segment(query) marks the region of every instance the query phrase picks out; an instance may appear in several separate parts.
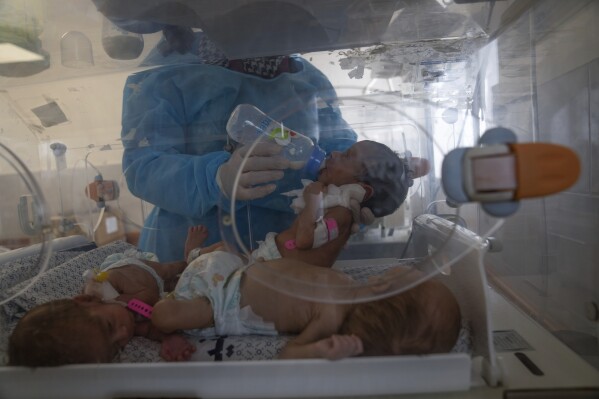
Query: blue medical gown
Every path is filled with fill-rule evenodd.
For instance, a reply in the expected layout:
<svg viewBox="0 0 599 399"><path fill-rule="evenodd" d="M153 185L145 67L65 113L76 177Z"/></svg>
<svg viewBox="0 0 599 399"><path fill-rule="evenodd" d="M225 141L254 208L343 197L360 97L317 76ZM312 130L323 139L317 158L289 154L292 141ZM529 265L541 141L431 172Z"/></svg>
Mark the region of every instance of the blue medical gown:
<svg viewBox="0 0 599 399"><path fill-rule="evenodd" d="M327 153L336 150L343 151L356 141L356 135L343 120L336 104L335 92L327 78L311 64L298 57L292 57L293 66L298 72L282 74L272 79L263 79L217 66L202 64L172 65L139 72L128 78L124 89L122 127L122 138L124 146L123 169L129 189L136 196L156 206L145 220L139 243L140 250L156 253L161 261L182 260L188 226L203 224L209 228L209 235L206 245L230 237L230 225L219 224L219 217L225 214L219 208L230 211L230 203L221 193L215 179L218 168L230 158L230 153L224 150L226 143L226 123L233 109L240 103L251 103L290 128L313 138ZM301 186L300 172L288 170L273 194L258 200L235 202L237 227L243 242L250 249L270 231L282 231L290 226L295 217L289 206L289 198L279 194Z"/></svg>

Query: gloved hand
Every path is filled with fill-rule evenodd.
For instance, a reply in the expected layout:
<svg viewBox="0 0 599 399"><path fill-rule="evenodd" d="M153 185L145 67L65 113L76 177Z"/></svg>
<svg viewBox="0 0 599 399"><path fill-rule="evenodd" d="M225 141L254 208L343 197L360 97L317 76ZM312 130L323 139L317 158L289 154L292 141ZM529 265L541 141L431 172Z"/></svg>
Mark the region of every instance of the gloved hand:
<svg viewBox="0 0 599 399"><path fill-rule="evenodd" d="M238 183L238 187L236 193L236 200L250 200L263 197L273 192L276 188L276 184L264 184L281 179L284 175L282 170L290 167L290 162L286 159L278 155L282 149L279 145L271 143L259 143L253 149L243 167ZM236 177L241 168L242 162L252 145L248 145L237 148L227 162L220 166L217 172L216 179L218 186L228 199L232 197Z"/></svg>
<svg viewBox="0 0 599 399"><path fill-rule="evenodd" d="M352 213L353 217L353 221L351 229L351 234L358 232L360 228L360 224L369 225L373 223L376 218L369 207L360 207L361 203L354 199L350 199L350 206Z"/></svg>

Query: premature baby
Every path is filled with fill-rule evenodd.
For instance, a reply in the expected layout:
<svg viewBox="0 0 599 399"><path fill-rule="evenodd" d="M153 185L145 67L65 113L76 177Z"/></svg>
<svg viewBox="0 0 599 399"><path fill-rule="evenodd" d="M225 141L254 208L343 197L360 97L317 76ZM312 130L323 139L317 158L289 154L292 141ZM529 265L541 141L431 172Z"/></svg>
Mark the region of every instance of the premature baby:
<svg viewBox="0 0 599 399"><path fill-rule="evenodd" d="M289 295L281 290L289 281L335 285L352 284L352 278L338 271L311 265L296 259L278 259L246 265L238 255L218 249L206 252L189 264L181 276L173 294L158 302L155 306L152 321L157 328L166 333L184 329L186 333L211 336L259 334L263 335L292 334L296 335L282 350L279 358L323 358L334 359L359 355L391 355L438 353L450 351L457 339L461 324L460 310L457 301L449 289L438 281L428 280L407 291L374 301L354 304L321 303Z"/></svg>

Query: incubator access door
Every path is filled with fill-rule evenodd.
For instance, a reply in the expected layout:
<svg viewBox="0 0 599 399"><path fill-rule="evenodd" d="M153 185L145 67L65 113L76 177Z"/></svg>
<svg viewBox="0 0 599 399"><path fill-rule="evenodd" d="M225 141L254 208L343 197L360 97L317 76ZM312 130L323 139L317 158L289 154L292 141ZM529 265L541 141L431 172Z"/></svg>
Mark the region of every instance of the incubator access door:
<svg viewBox="0 0 599 399"><path fill-rule="evenodd" d="M3 279L5 281L4 292L0 301L4 303L20 295L31 286L39 275L45 271L52 254L51 229L51 222L47 205L44 195L36 179L20 158L6 146L0 143L0 171L7 181L7 190L3 190L2 208L0 212L0 230L3 236L2 252L0 253L2 265L8 264L11 260L16 260L23 256L33 257L34 261L29 269L21 271L30 279L24 284L12 288L9 274L5 275ZM23 237L16 240L11 239L9 226L19 225L21 232L17 237ZM6 272L6 269L2 268L2 272ZM19 251L15 248L24 248ZM29 245L34 246L25 249Z"/></svg>

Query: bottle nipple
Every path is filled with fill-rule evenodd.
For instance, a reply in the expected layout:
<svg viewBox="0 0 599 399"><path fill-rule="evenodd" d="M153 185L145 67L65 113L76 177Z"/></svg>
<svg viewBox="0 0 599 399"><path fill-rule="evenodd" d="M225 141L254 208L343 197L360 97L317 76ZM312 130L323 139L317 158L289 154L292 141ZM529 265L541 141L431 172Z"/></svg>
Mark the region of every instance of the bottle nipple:
<svg viewBox="0 0 599 399"><path fill-rule="evenodd" d="M326 153L319 147L315 145L309 159L308 160L304 169L306 174L313 180L314 180L318 177L318 173L322 170L326 157Z"/></svg>
<svg viewBox="0 0 599 399"><path fill-rule="evenodd" d="M321 162L320 166L319 171L323 170L326 166L327 157L325 157Z"/></svg>

